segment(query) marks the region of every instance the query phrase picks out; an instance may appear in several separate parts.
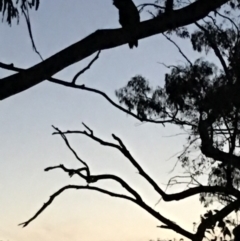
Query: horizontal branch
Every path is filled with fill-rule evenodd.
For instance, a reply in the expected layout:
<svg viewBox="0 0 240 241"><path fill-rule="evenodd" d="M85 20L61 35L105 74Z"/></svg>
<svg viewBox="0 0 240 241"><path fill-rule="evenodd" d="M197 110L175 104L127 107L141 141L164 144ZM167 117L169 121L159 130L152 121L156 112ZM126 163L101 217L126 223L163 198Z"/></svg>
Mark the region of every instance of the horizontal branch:
<svg viewBox="0 0 240 241"><path fill-rule="evenodd" d="M98 51L117 47L122 45L128 43L128 34L122 29L107 29L105 30L98 30L85 38L61 51L50 57L41 63L37 64L23 72L18 73L2 79L0 81L0 100L2 100L16 94L28 89L42 82L67 67L77 62L82 60ZM141 22L138 27L136 34L138 39L142 39L161 33L163 33L168 30L184 26L191 24L203 18L213 11L229 1L230 0L216 0L212 1L206 0L198 0L181 9L173 11L172 15L163 15L157 18Z"/></svg>
<svg viewBox="0 0 240 241"><path fill-rule="evenodd" d="M121 185L121 186L138 200L141 201L142 198L141 197L132 187L121 178L115 175L109 174L94 175L90 175L90 171L87 176L80 173L86 169L81 168L79 169L69 169L64 166L65 165L59 164L61 165L46 168L45 171L48 171L56 169L61 169L69 174L69 176L73 176L75 174L79 175L79 176L85 180L88 184L97 182L103 180L112 180L116 182Z"/></svg>
<svg viewBox="0 0 240 241"><path fill-rule="evenodd" d="M238 189L224 187L222 186L200 186L196 187L190 188L181 192L172 194L166 194L162 196L164 201L173 201L173 200L177 201L193 196L197 194L204 193L221 193L231 195L237 198L240 198L240 191L236 190Z"/></svg>

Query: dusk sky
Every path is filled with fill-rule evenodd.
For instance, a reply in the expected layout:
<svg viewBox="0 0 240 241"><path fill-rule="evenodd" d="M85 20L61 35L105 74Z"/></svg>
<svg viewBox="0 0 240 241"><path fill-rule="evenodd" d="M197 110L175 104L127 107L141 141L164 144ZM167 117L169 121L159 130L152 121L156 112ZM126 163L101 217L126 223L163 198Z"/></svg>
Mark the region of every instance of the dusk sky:
<svg viewBox="0 0 240 241"><path fill-rule="evenodd" d="M82 122L88 125L98 137L114 142L110 135L113 133L120 137L136 159L163 189L170 178L183 171L179 165L174 173L170 173L177 159L170 157L182 150L186 136L166 137L182 132L177 127L148 124L141 124L135 119L116 109L100 96L95 94L65 87L45 81L31 89L0 102L0 171L0 240L7 241L66 241L147 241L151 239L180 237L173 232L156 228L160 223L139 207L127 201L110 197L103 194L87 190L75 191L67 191L56 199L42 214L27 227L23 229L18 224L30 218L48 199L51 194L67 184L85 184L76 177L71 178L65 173L59 170L44 172L45 167L61 164L77 168L79 164L59 136L52 136L52 124L63 130L83 130ZM112 0L42 0L38 11L31 12L32 29L36 45L44 59L80 40L98 29L119 28L117 9L112 4ZM147 78L153 86L164 85L164 74L169 70L158 63L175 64L183 63L184 60L176 48L160 34L140 41L139 47L132 50L126 45L101 52L99 58L87 72L79 78L77 83L83 83L87 86L102 90L116 101L114 90L124 86L134 75L141 74ZM112 173L121 176L140 192L152 208L160 198L152 189L137 173L136 169L120 153L110 148L101 146L85 136L69 136L69 140L81 158L87 162L95 174ZM0 62L13 64L17 67L28 68L40 61L39 56L33 51L24 20L22 17L19 25L13 24L11 28L6 24L0 24ZM198 220L201 213L201 207L196 196L183 202L174 202L166 204L162 202L155 207L159 212L191 231L193 222ZM92 56L69 67L55 76L70 82L76 72L86 66L93 57ZM195 60L198 55L192 52L190 44L178 40L179 44L191 60ZM121 192L121 187L110 182L104 182L102 187ZM13 73L0 70L0 78ZM152 0L135 0L136 5ZM151 16L146 13L141 15L141 21ZM171 188L169 192L179 191L179 188Z"/></svg>

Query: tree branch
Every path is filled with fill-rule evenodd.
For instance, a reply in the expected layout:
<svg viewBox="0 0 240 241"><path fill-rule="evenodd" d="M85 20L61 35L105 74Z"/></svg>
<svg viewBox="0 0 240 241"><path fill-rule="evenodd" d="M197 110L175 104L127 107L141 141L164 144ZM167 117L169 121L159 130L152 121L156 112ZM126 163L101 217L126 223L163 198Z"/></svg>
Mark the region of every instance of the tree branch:
<svg viewBox="0 0 240 241"><path fill-rule="evenodd" d="M190 188L181 192L172 194L165 194L165 198L162 199L165 201L173 201L173 200L177 201L193 196L197 194L204 193L222 193L234 196L240 198L240 192L236 189L232 188L228 188L221 186L200 186L196 187Z"/></svg>
<svg viewBox="0 0 240 241"><path fill-rule="evenodd" d="M86 70L90 69L93 64L99 57L101 50L99 50L97 54L86 67L79 71L74 77L72 81L73 84L75 84L78 77L83 74Z"/></svg>
<svg viewBox="0 0 240 241"><path fill-rule="evenodd" d="M72 176L73 174L77 174L87 182L88 184L97 182L101 180L113 180L118 183L127 191L136 198L133 200L137 200L141 201L142 199L140 195L131 187L121 178L115 175L109 174L94 175L90 175L86 176L81 173L84 169L82 168L75 170L66 168L64 165L60 164L61 165L46 168L45 171L49 171L55 169L61 169L69 174L69 176Z"/></svg>
<svg viewBox="0 0 240 241"><path fill-rule="evenodd" d="M198 227L197 231L195 235L196 238L193 240L200 241L201 241L204 236L206 229L208 229L212 227L212 226L216 224L216 222L221 220L227 216L232 212L240 207L240 201L238 198L237 200L229 204L223 208L215 214L203 220L202 221Z"/></svg>
<svg viewBox="0 0 240 241"><path fill-rule="evenodd" d="M49 200L45 203L43 205L36 213L35 215L28 220L24 222L19 224L19 226L25 227L27 226L34 220L49 206L50 206L54 199L66 190L70 189L74 189L78 190L81 189L94 190L111 196L126 199L134 202L135 200L132 198L125 195L123 195L115 193L105 190L101 188L89 186L70 185L68 185L60 189L56 192L50 196Z"/></svg>
<svg viewBox="0 0 240 241"><path fill-rule="evenodd" d="M71 151L74 155L77 160L84 165L87 171L88 175L90 175L89 171L89 167L88 167L87 163L82 160L75 151L70 145L64 133L63 133L57 128L53 126L52 126L62 138L67 146Z"/></svg>
<svg viewBox="0 0 240 241"><path fill-rule="evenodd" d="M156 120L147 118L142 118L137 115L134 113L124 108L120 105L116 104L107 94L97 89L87 87L83 84L80 85L74 84L70 82L64 81L60 79L50 77L47 80L53 83L61 85L67 87L84 90L86 91L95 93L102 96L103 97L112 105L118 109L124 112L142 122L148 122L158 124L162 124L171 123L176 124L189 126L193 127L194 125L189 122L176 118L176 114L175 116L171 116L167 113L169 117L169 119L160 120ZM0 61L0 68L18 72L25 71L24 69L17 67L16 68L13 64L9 64L1 63ZM86 66L84 69L87 68Z"/></svg>
<svg viewBox="0 0 240 241"><path fill-rule="evenodd" d="M56 192L50 196L49 200L45 203L43 205L36 213L33 217L24 222L19 224L19 226L25 227L27 226L41 214L47 207L51 205L55 198L57 197L66 190L71 189L81 190L80 189L92 190L100 192L110 196L125 199L131 201L136 204L142 208L154 217L160 221L167 225L173 230L191 239L192 238L194 237L193 234L185 230L172 221L166 218L159 213L154 210L146 204L141 200L136 200L132 198L125 195L115 193L101 188L89 186L71 185L67 185L60 189Z"/></svg>
<svg viewBox="0 0 240 241"><path fill-rule="evenodd" d="M178 45L178 44L165 34L163 32L163 36L169 41L173 44L174 44L176 48L177 48L179 52L183 57L189 64L190 66L194 66L193 65L189 59L184 53Z"/></svg>
<svg viewBox="0 0 240 241"><path fill-rule="evenodd" d="M107 142L93 135L93 131L90 129L91 130L90 134L85 131L71 131L61 132L65 135L66 134L82 134L87 136L102 145L112 147L119 150L131 163L138 171L141 176L153 187L158 194L160 194L163 200L168 202L171 201L176 201L184 199L195 195L201 193L223 193L231 195L237 198L240 198L240 192L237 190L233 188L228 188L220 186L199 186L192 188L190 188L184 191L178 193L172 194L168 194L159 187L156 183L144 170L133 157L127 149L121 139L113 134L113 138L119 142L119 146L113 143ZM134 194L125 187L130 193L136 197L136 195ZM60 134L58 133L52 133L55 134ZM121 183L119 180L115 180L118 181ZM120 184L123 186L125 185Z"/></svg>
<svg viewBox="0 0 240 241"><path fill-rule="evenodd" d="M203 121L200 117L198 131L199 131L200 137L202 141L201 148L202 153L207 157L221 162L225 165L229 165L228 164L232 165L236 168L240 170L240 157L230 153L227 153L218 149L219 148L214 147L211 139L209 136L208 132L208 128L211 126L211 122L213 122L208 119L204 120Z"/></svg>
<svg viewBox="0 0 240 241"><path fill-rule="evenodd" d="M122 29L109 29L105 30L99 30L91 34L85 38L61 51L50 57L41 63L37 64L23 72L18 73L0 80L0 100L2 100L16 94L26 90L42 82L67 67L87 57L100 50L108 49L120 46L124 44L128 43L128 37L126 32ZM172 16L164 15L157 18L141 22L138 27L136 35L138 39L146 38L166 31L172 29L188 25L193 23L203 18L213 11L229 1L230 0L216 0L212 1L206 0L198 0L181 9L173 11Z"/></svg>

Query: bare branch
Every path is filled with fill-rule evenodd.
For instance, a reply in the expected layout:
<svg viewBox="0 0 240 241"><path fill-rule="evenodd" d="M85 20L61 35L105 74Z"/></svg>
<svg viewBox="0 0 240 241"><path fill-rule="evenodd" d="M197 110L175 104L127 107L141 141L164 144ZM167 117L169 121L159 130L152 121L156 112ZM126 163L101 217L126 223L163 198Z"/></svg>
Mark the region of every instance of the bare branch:
<svg viewBox="0 0 240 241"><path fill-rule="evenodd" d="M179 69L177 70L181 71L179 67L175 65L168 65L162 62L156 62L158 63L169 69L174 68Z"/></svg>
<svg viewBox="0 0 240 241"><path fill-rule="evenodd" d="M60 189L56 192L50 196L49 200L45 203L43 205L37 212L35 215L28 220L24 222L19 224L19 226L25 227L27 226L41 214L54 200L54 199L66 190L70 189L74 189L78 190L81 189L94 190L111 196L114 197L130 200L130 201L134 202L136 201L132 198L125 195L123 195L111 192L97 187L87 186L72 185L68 185Z"/></svg>
<svg viewBox="0 0 240 241"><path fill-rule="evenodd" d="M160 9L164 9L166 8L157 4L149 3L143 3L145 4L141 4L136 7L142 9L149 6Z"/></svg>
<svg viewBox="0 0 240 241"><path fill-rule="evenodd" d="M192 64L188 57L184 54L180 47L178 46L176 42L171 39L171 38L166 35L167 34L162 33L163 36L168 40L175 45L178 50L183 57L189 64L191 67L192 65Z"/></svg>
<svg viewBox="0 0 240 241"><path fill-rule="evenodd" d="M35 215L28 220L24 222L19 224L19 226L25 227L27 226L41 214L47 207L51 205L55 198L57 197L66 190L71 189L79 190L81 189L92 190L100 192L110 196L128 200L136 204L140 207L142 208L154 217L168 226L173 230L191 239L193 236L193 234L185 230L179 226L174 222L166 218L159 213L154 210L141 200L139 199L136 200L132 198L125 195L115 193L101 188L89 186L69 185L67 185L56 192L50 196L49 200L45 203L43 205L36 213Z"/></svg>
<svg viewBox="0 0 240 241"><path fill-rule="evenodd" d="M72 84L75 84L78 77L83 74L86 70L90 69L94 62L98 59L101 52L101 50L99 50L97 54L86 67L79 71L74 77L72 81Z"/></svg>
<svg viewBox="0 0 240 241"><path fill-rule="evenodd" d="M149 213L167 226L174 231L190 239L191 240L193 240L194 236L195 235L182 228L174 222L166 218L147 205L143 202L141 203L137 203L140 207L144 209Z"/></svg>
<svg viewBox="0 0 240 241"><path fill-rule="evenodd" d="M176 201L184 199L197 194L205 192L206 193L225 193L236 197L240 197L240 192L237 190L233 188L229 188L218 186L199 186L192 188L190 188L184 191L178 193L172 194L166 194L166 192L161 189L156 183L144 170L133 157L124 144L120 138L113 134L113 138L118 141L119 145L104 141L101 139L93 135L91 135L84 131L68 131L64 132L61 132L66 135L69 134L82 134L87 136L94 140L102 145L112 147L120 151L131 163L138 171L141 176L153 187L155 191L161 195L163 200L166 201ZM196 183L196 185L199 184L200 183ZM55 134L59 134L57 133L52 133ZM132 192L128 190L130 193ZM95 176L91 176L94 177L95 179Z"/></svg>
<svg viewBox="0 0 240 241"><path fill-rule="evenodd" d="M136 199L131 198L131 197L111 192L101 189L94 187L87 186L87 187L78 186L74 186L75 189L84 189L82 188L96 190L107 194L113 196L130 200L145 210L160 221L164 223L170 227L175 231L178 232L187 237L192 237L192 234L182 228L175 223L161 215L150 207L144 202L139 194L133 189L123 180L119 177L114 175L109 174L97 175L85 176L80 172L84 169L74 170L66 168L62 165L58 166L51 167L44 169L47 171L55 169L60 168L66 172L70 175L77 174L88 182L90 183L92 182L96 182L100 180L106 180L108 179L113 180L117 182L123 186L129 193L133 195ZM26 226L38 216L45 208L51 204L55 197L65 190L64 187L57 192L51 196L48 202L44 204L42 208L30 219L28 221L21 224L20 225ZM72 184L71 187L73 187Z"/></svg>
<svg viewBox="0 0 240 241"><path fill-rule="evenodd" d="M86 178L89 176L88 169L86 167L75 169L69 169L64 166L65 165L59 164L61 165L49 167L44 169L44 171L48 172L49 171L56 169L61 169L69 174L70 178L71 177L75 174L76 174L82 178L84 179L88 179ZM81 172L85 170L88 176L83 175Z"/></svg>
<svg viewBox="0 0 240 241"><path fill-rule="evenodd" d="M79 162L83 164L86 168L86 171L87 169L89 173L89 168L86 162L85 162L79 157L75 151L70 145L64 133L63 133L57 128L53 126L52 126L57 132L57 133L61 135L62 138L65 142L67 146L71 151ZM87 174L90 175L90 173Z"/></svg>
<svg viewBox="0 0 240 241"><path fill-rule="evenodd" d="M0 68L1 68L12 71L19 72L24 71L26 70L21 68L15 67L13 63L11 64L7 64L0 62Z"/></svg>
<svg viewBox="0 0 240 241"><path fill-rule="evenodd" d="M120 151L131 163L138 171L140 175L144 177L159 194L163 196L165 195L165 193L155 182L143 169L137 162L130 153L127 149L124 144L120 138L113 134L112 135L114 139L118 141L119 145L114 144L109 142L104 141L101 139L91 134L92 135L89 134L85 131L65 131L67 132L63 132L63 134L82 134L87 136L96 141L102 145L112 147ZM52 133L55 134L60 134L58 133Z"/></svg>
<svg viewBox="0 0 240 241"><path fill-rule="evenodd" d="M88 130L89 130L90 134L93 135L93 131L85 124L82 122L83 126Z"/></svg>
<svg viewBox="0 0 240 241"><path fill-rule="evenodd" d="M44 60L41 55L39 51L38 51L36 46L35 43L33 36L32 31L31 23L28 9L26 4L25 3L22 7L22 12L24 15L28 30L29 36L30 37L33 49L38 55L41 59L43 62Z"/></svg>
<svg viewBox="0 0 240 241"><path fill-rule="evenodd" d="M61 165L50 167L46 168L45 171L48 171L56 169L61 169L69 174L70 177L74 175L75 174L79 175L82 178L89 184L90 183L94 183L103 180L112 180L118 183L127 191L137 199L135 200L141 201L142 199L140 195L121 178L115 175L109 174L93 175L89 175L85 176L80 172L84 170L87 171L86 168L74 169L69 169L65 167L65 166L61 164Z"/></svg>

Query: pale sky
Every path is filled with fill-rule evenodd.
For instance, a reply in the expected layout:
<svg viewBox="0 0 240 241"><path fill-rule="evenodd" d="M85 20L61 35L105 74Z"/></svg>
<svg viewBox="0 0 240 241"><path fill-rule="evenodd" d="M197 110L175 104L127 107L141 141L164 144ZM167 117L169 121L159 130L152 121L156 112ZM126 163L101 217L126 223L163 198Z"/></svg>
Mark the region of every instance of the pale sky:
<svg viewBox="0 0 240 241"><path fill-rule="evenodd" d="M0 171L0 240L21 241L66 241L146 241L150 239L180 237L172 232L156 228L160 223L142 209L127 201L110 197L103 194L89 191L69 191L58 197L52 205L27 227L23 229L17 225L31 217L48 199L51 194L66 184L85 184L76 178L69 179L68 175L58 170L45 173L44 168L62 163L69 167L78 167L78 162L67 148L59 136L52 136L51 124L63 129L83 130L82 122L86 123L101 138L110 141L112 132L120 137L137 160L158 183L162 187L175 173L169 173L176 161L176 157L168 160L173 155L182 150L186 137L164 137L181 132L178 128L171 126L164 127L160 125L148 124L139 125L138 121L117 110L101 97L94 94L59 86L46 81L37 86L5 100L0 103ZM98 29L119 27L117 11L110 0L41 0L39 11L31 13L32 27L36 45L44 59L85 37ZM100 89L116 100L114 91L125 85L129 79L137 74L145 76L153 86L163 85L164 75L168 70L158 63L174 64L184 61L176 48L160 34L140 41L137 49L130 50L127 45L102 52L98 61L77 81L89 87ZM148 204L154 207L159 198L124 157L116 151L98 144L82 136L71 136L70 141L79 155L87 162L95 174L110 173L119 175L141 192ZM25 23L22 18L20 25L9 27L5 24L0 24L0 62L11 63L18 67L27 68L40 61L38 55L33 52ZM191 231L193 222L198 220L200 213L200 205L196 197L183 202L161 203L156 206L157 210ZM56 75L69 82L77 71L86 66L93 56L64 70ZM191 60L195 60L197 54L191 51L191 46L182 41L178 41ZM121 191L119 187L105 181L103 187ZM152 0L134 0L137 5ZM0 69L0 78L10 74ZM146 19L150 15L144 14L141 19Z"/></svg>

